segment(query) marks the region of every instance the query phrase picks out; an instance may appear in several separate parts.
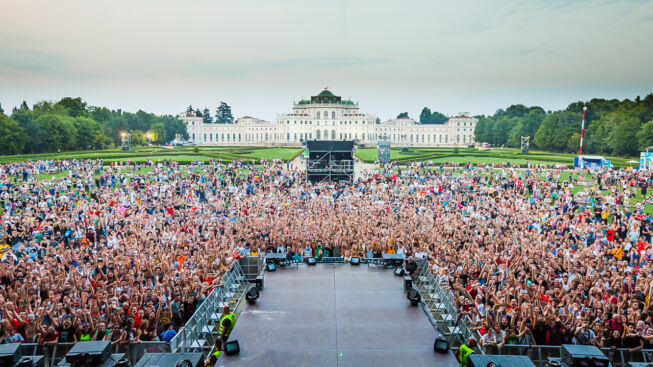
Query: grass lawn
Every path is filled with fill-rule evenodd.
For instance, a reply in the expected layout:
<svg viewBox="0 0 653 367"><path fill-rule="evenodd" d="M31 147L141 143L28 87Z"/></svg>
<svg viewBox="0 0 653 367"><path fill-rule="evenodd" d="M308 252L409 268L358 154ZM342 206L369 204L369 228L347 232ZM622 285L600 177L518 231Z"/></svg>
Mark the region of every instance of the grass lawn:
<svg viewBox="0 0 653 367"><path fill-rule="evenodd" d="M267 159L269 160L277 158L286 161L294 158L304 150L302 148L286 147L197 147L197 153L194 147L176 147L172 148L162 147L138 147L129 152L124 152L119 149L111 149L96 151L85 151L39 154L0 156L0 164L12 162L60 159L102 159L107 164L114 162L143 162L150 158L155 161L168 160L174 160L186 164L196 161L208 161L212 159L221 159L226 162L240 159L249 160Z"/></svg>
<svg viewBox="0 0 653 367"><path fill-rule="evenodd" d="M401 152L401 148L391 148L390 156L391 160L396 160L401 163L405 163L413 161L432 161L436 164L447 162L465 163L469 162L476 163L505 163L518 164L525 167L528 163L535 164L564 164L568 166L573 166L573 160L576 154L541 152L543 151L531 151L527 154L523 154L517 149L494 149L480 150L473 148L462 148L458 149L458 153L454 154L454 148L408 148L408 152ZM371 147L369 148L361 148L356 151L356 155L363 161L367 163L373 163L377 158L377 147ZM627 167L629 158L615 157L607 157L615 167Z"/></svg>

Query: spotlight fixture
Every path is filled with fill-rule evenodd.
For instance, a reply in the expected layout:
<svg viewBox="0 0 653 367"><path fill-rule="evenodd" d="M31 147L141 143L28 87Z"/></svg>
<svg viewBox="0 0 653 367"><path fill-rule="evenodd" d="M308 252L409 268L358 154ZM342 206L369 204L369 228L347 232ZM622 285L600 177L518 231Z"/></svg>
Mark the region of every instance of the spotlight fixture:
<svg viewBox="0 0 653 367"><path fill-rule="evenodd" d="M256 304L257 300L259 297L259 291L257 287L255 286L251 288L250 288L246 295L246 301L251 305Z"/></svg>
<svg viewBox="0 0 653 367"><path fill-rule="evenodd" d="M360 258L358 257L352 257L350 260L350 264L353 265L360 265Z"/></svg>
<svg viewBox="0 0 653 367"><path fill-rule="evenodd" d="M407 299L410 300L412 306L417 306L421 300L421 297L418 291L414 289L410 289L407 293Z"/></svg>
<svg viewBox="0 0 653 367"><path fill-rule="evenodd" d="M311 257L307 258L307 264L310 265L316 265L317 262L315 258L314 257Z"/></svg>
<svg viewBox="0 0 653 367"><path fill-rule="evenodd" d="M397 276L403 276L405 273L403 268L399 267L395 269L394 274Z"/></svg>

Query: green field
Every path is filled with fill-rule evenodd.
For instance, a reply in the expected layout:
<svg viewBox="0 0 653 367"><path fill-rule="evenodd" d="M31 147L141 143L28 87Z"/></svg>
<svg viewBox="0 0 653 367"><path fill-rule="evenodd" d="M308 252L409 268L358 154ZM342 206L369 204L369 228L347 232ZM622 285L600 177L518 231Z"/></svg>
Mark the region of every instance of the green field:
<svg viewBox="0 0 653 367"><path fill-rule="evenodd" d="M4 156L0 157L0 164L9 162L60 159L102 159L107 164L114 162L143 162L149 159L156 161L173 160L186 164L196 161L208 161L214 159L221 159L226 162L240 159L251 160L265 159L270 160L277 158L286 161L291 160L304 150L300 148L278 147L269 148L265 147L199 147L196 153L194 147L177 147L173 148L159 147L147 147L145 148L136 148L128 153L118 149L91 151L85 151L39 154Z"/></svg>
<svg viewBox="0 0 653 367"><path fill-rule="evenodd" d="M536 151L532 151L527 154L523 154L517 149L493 149L481 150L473 148L465 148L459 149L456 155L453 148L408 148L408 152L401 153L400 148L391 148L391 160L396 160L401 163L405 163L413 161L431 161L435 164L440 164L444 162L470 163L506 163L517 164L521 166L525 166L529 163L534 164L564 164L572 167L575 154L555 153ZM377 159L377 147L361 148L357 150L356 154L363 162L372 163ZM608 157L615 167L627 167L629 158L613 157ZM639 164L633 164L635 168ZM639 160L633 157L633 160Z"/></svg>

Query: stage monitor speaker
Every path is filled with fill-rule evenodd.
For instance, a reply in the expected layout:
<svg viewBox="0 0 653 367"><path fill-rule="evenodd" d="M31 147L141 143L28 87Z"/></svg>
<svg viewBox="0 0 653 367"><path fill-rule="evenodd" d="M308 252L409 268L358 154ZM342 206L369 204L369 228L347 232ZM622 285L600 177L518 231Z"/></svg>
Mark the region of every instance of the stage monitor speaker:
<svg viewBox="0 0 653 367"><path fill-rule="evenodd" d="M404 276L405 272L403 268L399 267L395 269L394 274L397 276Z"/></svg>
<svg viewBox="0 0 653 367"><path fill-rule="evenodd" d="M255 281L256 287L257 287L259 291L263 290L264 284L264 276L262 275L258 275L260 276L257 276Z"/></svg>
<svg viewBox="0 0 653 367"><path fill-rule="evenodd" d="M404 286L405 290L408 290L412 288L413 282L412 277L409 275L404 275Z"/></svg>
<svg viewBox="0 0 653 367"><path fill-rule="evenodd" d="M570 345L566 344L562 346L561 357L563 364L573 367L585 365L593 367L605 367L609 366L609 359L602 353L600 349L594 346L578 345Z"/></svg>
<svg viewBox="0 0 653 367"><path fill-rule="evenodd" d="M315 258L314 257L311 257L307 258L307 264L310 265L316 265L317 262Z"/></svg>
<svg viewBox="0 0 653 367"><path fill-rule="evenodd" d="M276 265L272 263L268 263L267 265L266 263L266 271L272 272L276 271Z"/></svg>
<svg viewBox="0 0 653 367"><path fill-rule="evenodd" d="M19 351L20 343L11 343L9 344L0 344L0 366L10 366L14 363L19 361L22 357Z"/></svg>
<svg viewBox="0 0 653 367"><path fill-rule="evenodd" d="M190 361L190 366L195 367L199 367L203 366L204 358L202 353L145 353L138 361L134 367L176 367L179 362Z"/></svg>
<svg viewBox="0 0 653 367"><path fill-rule="evenodd" d="M16 367L44 367L45 365L45 356L41 355L37 356L25 356L23 357L17 362L12 366Z"/></svg>
<svg viewBox="0 0 653 367"><path fill-rule="evenodd" d="M350 260L351 265L360 265L360 258L358 257L352 257Z"/></svg>
<svg viewBox="0 0 653 367"><path fill-rule="evenodd" d="M441 337L436 338L434 344L434 351L440 353L447 353L449 350L449 343L447 340L440 336Z"/></svg>
<svg viewBox="0 0 653 367"><path fill-rule="evenodd" d="M74 366L100 366L103 362L111 357L111 341L87 341L85 342L78 342L69 350L65 357L66 362Z"/></svg>
<svg viewBox="0 0 653 367"><path fill-rule="evenodd" d="M225 354L230 356L233 355L239 354L240 350L238 340L233 340L235 341L230 341L225 344Z"/></svg>

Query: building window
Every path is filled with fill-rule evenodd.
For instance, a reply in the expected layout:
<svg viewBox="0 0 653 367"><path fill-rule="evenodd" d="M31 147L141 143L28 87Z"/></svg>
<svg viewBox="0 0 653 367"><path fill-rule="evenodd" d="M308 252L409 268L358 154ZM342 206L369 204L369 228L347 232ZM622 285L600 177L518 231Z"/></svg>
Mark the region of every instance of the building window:
<svg viewBox="0 0 653 367"><path fill-rule="evenodd" d="M286 140L289 141L290 139L290 133L287 133Z"/></svg>
<svg viewBox="0 0 653 367"><path fill-rule="evenodd" d="M332 140L335 140L336 138L336 134L335 130L332 130L331 137Z"/></svg>
<svg viewBox="0 0 653 367"><path fill-rule="evenodd" d="M317 140L321 139L321 131L319 130L317 130L316 134L316 138Z"/></svg>
<svg viewBox="0 0 653 367"><path fill-rule="evenodd" d="M294 139L296 142L297 138L297 133L294 133Z"/></svg>
<svg viewBox="0 0 653 367"><path fill-rule="evenodd" d="M209 139L212 140L213 140L213 134L211 134L213 133L209 134Z"/></svg>
<svg viewBox="0 0 653 367"><path fill-rule="evenodd" d="M206 133L204 133L203 136L203 140L206 141Z"/></svg>
<svg viewBox="0 0 653 367"><path fill-rule="evenodd" d="M318 110L317 115L317 119L320 119L320 113ZM319 125L319 122L318 123Z"/></svg>
<svg viewBox="0 0 653 367"><path fill-rule="evenodd" d="M195 133L192 133L192 138L194 142L195 139Z"/></svg>
<svg viewBox="0 0 653 367"><path fill-rule="evenodd" d="M333 119L337 118L335 116L335 111L332 111L332 119Z"/></svg>
<svg viewBox="0 0 653 367"><path fill-rule="evenodd" d="M328 119L328 111L324 111L324 119Z"/></svg>

